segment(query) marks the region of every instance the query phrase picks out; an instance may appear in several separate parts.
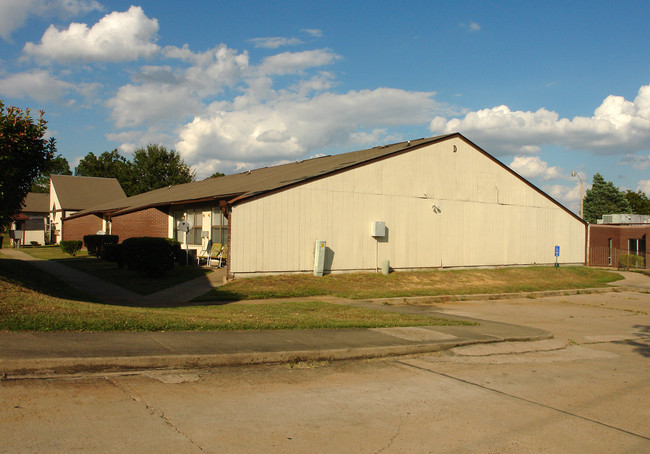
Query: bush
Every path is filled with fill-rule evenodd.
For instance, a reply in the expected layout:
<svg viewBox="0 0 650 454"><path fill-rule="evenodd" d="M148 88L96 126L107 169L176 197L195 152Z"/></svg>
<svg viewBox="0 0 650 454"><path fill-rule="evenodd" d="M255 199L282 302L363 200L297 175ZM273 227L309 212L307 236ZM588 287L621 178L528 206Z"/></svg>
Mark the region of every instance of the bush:
<svg viewBox="0 0 650 454"><path fill-rule="evenodd" d="M119 269L123 269L125 264L125 259L122 244L105 244L102 256L102 260L113 262L117 263Z"/></svg>
<svg viewBox="0 0 650 454"><path fill-rule="evenodd" d="M114 245L118 243L119 237L116 235L85 235L83 239L84 244L88 251L89 255L95 256L100 260L104 260L104 252L107 245Z"/></svg>
<svg viewBox="0 0 650 454"><path fill-rule="evenodd" d="M619 262L618 267L626 269L635 268L642 268L645 266L644 259L642 256L631 254L624 254L619 257Z"/></svg>
<svg viewBox="0 0 650 454"><path fill-rule="evenodd" d="M83 242L79 240L70 240L68 241L61 241L60 243L60 247L64 253L71 254L69 255L75 256L78 251L81 250Z"/></svg>
<svg viewBox="0 0 650 454"><path fill-rule="evenodd" d="M177 257L180 251L180 244L177 240L164 238L148 237L140 237L138 238L130 238L122 242L121 247L121 255L128 268L137 271L140 275L148 277L160 277L173 268Z"/></svg>

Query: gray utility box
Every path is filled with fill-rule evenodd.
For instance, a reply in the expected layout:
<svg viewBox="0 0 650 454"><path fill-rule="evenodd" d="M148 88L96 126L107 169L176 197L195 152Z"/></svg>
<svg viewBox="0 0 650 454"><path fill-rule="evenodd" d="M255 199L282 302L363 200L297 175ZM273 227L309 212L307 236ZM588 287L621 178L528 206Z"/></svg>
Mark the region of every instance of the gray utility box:
<svg viewBox="0 0 650 454"><path fill-rule="evenodd" d="M314 263L314 276L318 276L322 277L324 274L324 268L326 248L326 241L319 240L315 242Z"/></svg>

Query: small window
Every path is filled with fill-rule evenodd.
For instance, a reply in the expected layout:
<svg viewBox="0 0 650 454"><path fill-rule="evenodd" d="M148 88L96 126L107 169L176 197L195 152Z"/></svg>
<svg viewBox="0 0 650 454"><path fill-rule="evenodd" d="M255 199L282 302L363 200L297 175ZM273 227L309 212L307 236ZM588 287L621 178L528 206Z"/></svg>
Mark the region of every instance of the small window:
<svg viewBox="0 0 650 454"><path fill-rule="evenodd" d="M639 246L640 240L638 239L629 239L628 242L628 253L631 254L635 255L639 255L640 250Z"/></svg>
<svg viewBox="0 0 650 454"><path fill-rule="evenodd" d="M608 243L608 265L611 265L612 263L612 238L609 238Z"/></svg>
<svg viewBox="0 0 650 454"><path fill-rule="evenodd" d="M212 232L211 230L212 239L211 237L213 243L219 243L224 245L228 243L228 219L222 212L219 208L213 208L211 217L212 221Z"/></svg>
<svg viewBox="0 0 650 454"><path fill-rule="evenodd" d="M177 227L179 222L182 220L187 220L191 222L193 226L191 230L187 234L187 243L193 245L201 245L202 215L202 211L201 207L196 209L187 209L174 211L174 236L179 242L184 243L185 241L185 235L183 232L179 232Z"/></svg>

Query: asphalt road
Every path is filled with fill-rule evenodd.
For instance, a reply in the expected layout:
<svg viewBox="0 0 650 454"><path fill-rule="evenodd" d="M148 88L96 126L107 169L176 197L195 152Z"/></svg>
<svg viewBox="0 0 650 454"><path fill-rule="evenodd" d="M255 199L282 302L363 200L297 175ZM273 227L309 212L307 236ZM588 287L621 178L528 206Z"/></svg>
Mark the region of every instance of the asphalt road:
<svg viewBox="0 0 650 454"><path fill-rule="evenodd" d="M0 381L0 452L78 452L234 453L243 452L484 453L558 453L575 452L604 453L650 453L650 294L627 292L515 300L463 302L438 304L435 309L447 313L530 326L552 331L554 339L528 343L503 343L469 346L435 354L356 361L227 367L208 370L152 371L129 375L97 375L60 378Z"/></svg>

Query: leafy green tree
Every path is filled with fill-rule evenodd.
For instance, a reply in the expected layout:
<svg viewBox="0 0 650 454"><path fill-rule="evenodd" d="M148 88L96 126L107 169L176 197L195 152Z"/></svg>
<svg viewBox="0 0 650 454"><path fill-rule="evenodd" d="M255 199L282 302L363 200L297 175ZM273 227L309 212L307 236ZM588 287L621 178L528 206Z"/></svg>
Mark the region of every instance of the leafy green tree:
<svg viewBox="0 0 650 454"><path fill-rule="evenodd" d="M225 174L220 172L216 172L214 173L207 178L216 178L220 177L225 176Z"/></svg>
<svg viewBox="0 0 650 454"><path fill-rule="evenodd" d="M48 193L50 188L50 175L73 175L67 159L60 155L58 155L52 159L45 170L41 172L32 185L30 192Z"/></svg>
<svg viewBox="0 0 650 454"><path fill-rule="evenodd" d="M596 173L593 178L593 183L592 188L587 190L583 201L584 211L584 220L590 223L594 223L605 214L632 213L631 208L624 194L611 182L605 181L602 175Z"/></svg>
<svg viewBox="0 0 650 454"><path fill-rule="evenodd" d="M174 149L168 151L164 146L150 144L145 148L141 148L135 151L131 162L130 177L130 187L131 195L145 192L164 187L191 182L195 180L195 174Z"/></svg>
<svg viewBox="0 0 650 454"><path fill-rule="evenodd" d="M642 215L650 215L650 200L644 192L640 191L634 192L630 190L626 190L625 196L631 208L632 213Z"/></svg>
<svg viewBox="0 0 650 454"><path fill-rule="evenodd" d="M117 149L110 151L106 151L97 156L91 152L86 155L79 163L75 169L75 175L82 176L112 178L116 178L127 195L133 195L130 187L132 183L131 172L131 163L119 153Z"/></svg>
<svg viewBox="0 0 650 454"><path fill-rule="evenodd" d="M47 122L43 119L44 112L40 111L38 120L32 119L29 109L23 110L9 106L5 108L4 102L0 101L0 232L11 223L11 217L21 210L23 201L36 178L46 169L56 153L55 139L44 139Z"/></svg>

